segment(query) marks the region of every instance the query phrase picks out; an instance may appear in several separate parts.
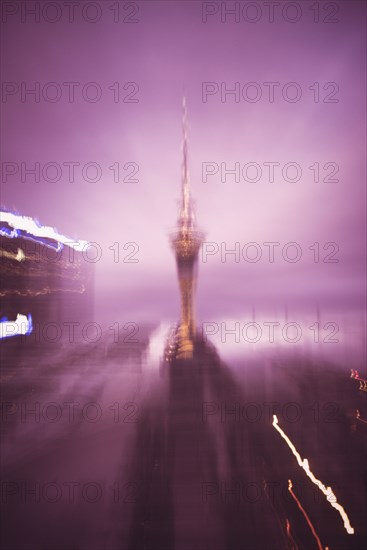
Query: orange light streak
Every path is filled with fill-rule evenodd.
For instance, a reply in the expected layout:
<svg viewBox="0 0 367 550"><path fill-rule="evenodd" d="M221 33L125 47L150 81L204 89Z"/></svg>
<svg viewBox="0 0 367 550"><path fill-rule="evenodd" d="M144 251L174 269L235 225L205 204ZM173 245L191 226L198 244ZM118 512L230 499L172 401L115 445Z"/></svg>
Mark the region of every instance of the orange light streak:
<svg viewBox="0 0 367 550"><path fill-rule="evenodd" d="M323 548L321 544L321 542L315 530L311 521L306 512L302 506L299 500L295 494L292 489L292 484L291 480L288 480L288 489L293 498L294 499L305 518L310 528L313 535L317 542L318 548L319 550L323 550Z"/></svg>

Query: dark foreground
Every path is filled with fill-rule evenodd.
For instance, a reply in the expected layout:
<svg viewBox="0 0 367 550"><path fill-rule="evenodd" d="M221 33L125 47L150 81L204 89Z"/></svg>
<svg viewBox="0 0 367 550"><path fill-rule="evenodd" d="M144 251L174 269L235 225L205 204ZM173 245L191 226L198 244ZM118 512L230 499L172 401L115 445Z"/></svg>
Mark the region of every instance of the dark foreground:
<svg viewBox="0 0 367 550"><path fill-rule="evenodd" d="M350 378L347 366L344 371L293 356L267 360L244 359L240 369L234 370L222 364L213 348L202 343L194 360L160 364L151 357L148 334L139 344L109 345L74 344L65 347L35 346L15 348L13 344L3 346L1 488L2 514L1 541L3 550L264 550L363 549L366 543L366 424L356 417L356 408L365 419L365 395ZM325 486L331 486L337 500L344 508L355 533L347 534L340 515L298 464L295 456L273 424L273 412L277 415L280 427L295 446L302 459L307 458L312 472Z"/></svg>

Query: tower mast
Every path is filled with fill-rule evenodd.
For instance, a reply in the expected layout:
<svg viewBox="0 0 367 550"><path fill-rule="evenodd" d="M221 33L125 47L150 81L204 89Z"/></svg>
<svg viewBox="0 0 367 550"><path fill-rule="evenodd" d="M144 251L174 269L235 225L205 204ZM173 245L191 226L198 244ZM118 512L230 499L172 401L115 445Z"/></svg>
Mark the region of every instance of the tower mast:
<svg viewBox="0 0 367 550"><path fill-rule="evenodd" d="M198 254L203 238L202 233L196 228L192 204L190 194L190 186L188 166L188 146L187 113L186 100L184 96L183 101L183 140L182 151L183 155L182 172L182 194L180 208L180 213L175 234L171 237L171 243L175 253L177 266L181 300L181 317L178 332L178 348L177 357L181 359L189 359L193 357L194 350L195 330L194 297L196 285L196 267Z"/></svg>
<svg viewBox="0 0 367 550"><path fill-rule="evenodd" d="M187 139L188 141L187 118L187 110L186 99L184 95L183 100L183 116L182 120L183 134L183 141L182 150L183 154L182 177L182 207L181 216L184 222L188 225L190 224L191 210L192 212L191 206L188 165L188 146Z"/></svg>

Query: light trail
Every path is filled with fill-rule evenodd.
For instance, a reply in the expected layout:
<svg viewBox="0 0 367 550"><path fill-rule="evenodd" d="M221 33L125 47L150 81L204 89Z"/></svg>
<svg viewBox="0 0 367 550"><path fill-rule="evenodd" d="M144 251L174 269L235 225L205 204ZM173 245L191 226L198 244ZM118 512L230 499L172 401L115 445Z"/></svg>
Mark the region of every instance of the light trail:
<svg viewBox="0 0 367 550"><path fill-rule="evenodd" d="M297 545L295 542L291 533L291 526L289 521L287 517L286 519L286 531L288 539L290 542L292 546L291 545L291 550L299 550Z"/></svg>
<svg viewBox="0 0 367 550"><path fill-rule="evenodd" d="M279 526L283 534L284 533L283 528L283 521L280 517L277 509L274 505L273 498L271 498L269 494L267 482L263 480L264 491L268 499ZM299 549L290 531L291 526L287 517L286 520L286 531L287 539L290 544L287 543L287 550L299 550Z"/></svg>
<svg viewBox="0 0 367 550"><path fill-rule="evenodd" d="M57 251L59 251L65 245L77 251L83 252L89 244L88 241L75 241L57 232L55 228L48 226L41 226L38 221L30 217L14 214L10 212L0 211L0 221L6 223L13 228L10 232L7 228L0 228L0 235L11 238L22 237L34 240L35 237L41 239L51 239L58 242ZM47 242L43 242L41 243L52 248L56 248Z"/></svg>
<svg viewBox="0 0 367 550"><path fill-rule="evenodd" d="M302 506L299 500L295 494L292 489L293 486L291 480L288 480L288 489L291 495L297 504L297 505L301 511L305 518L317 543L318 547L319 550L323 550L323 548L321 544L321 542L315 530L311 521L306 512ZM288 524L287 527L288 529Z"/></svg>
<svg viewBox="0 0 367 550"><path fill-rule="evenodd" d="M30 313L27 318L26 315L18 314L15 321L9 321L6 317L0 320L0 339L3 339L19 335L27 335L31 333L33 329L32 317Z"/></svg>
<svg viewBox="0 0 367 550"><path fill-rule="evenodd" d="M79 289L66 288L56 287L44 287L43 289L36 291L29 289L25 289L20 291L18 290L8 290L0 291L0 297L3 297L7 295L31 296L41 296L49 294L56 292L71 293L75 293L82 294L86 291L86 287L81 283Z"/></svg>
<svg viewBox="0 0 367 550"><path fill-rule="evenodd" d="M358 371L353 369L351 369L351 377L359 382L359 390L366 392L367 392L367 380L364 379L360 377Z"/></svg>
<svg viewBox="0 0 367 550"><path fill-rule="evenodd" d="M317 485L321 492L325 495L327 500L331 505L334 508L338 511L342 518L344 523L344 527L348 534L354 534L354 529L351 525L348 517L343 507L338 502L331 488L332 487L326 487L321 481L317 479L311 471L307 459L302 459L296 448L286 434L279 426L278 420L276 415L273 415L273 426L287 443L292 452L296 458L300 467L303 468L307 475L315 485Z"/></svg>
<svg viewBox="0 0 367 550"><path fill-rule="evenodd" d="M22 249L18 248L17 254L10 252L8 252L4 250L0 250L0 257L4 257L10 259L16 260L16 261L20 262L25 260L25 255Z"/></svg>
<svg viewBox="0 0 367 550"><path fill-rule="evenodd" d="M365 424L367 424L367 421L362 419L360 413L360 412L357 408L356 413L356 419Z"/></svg>

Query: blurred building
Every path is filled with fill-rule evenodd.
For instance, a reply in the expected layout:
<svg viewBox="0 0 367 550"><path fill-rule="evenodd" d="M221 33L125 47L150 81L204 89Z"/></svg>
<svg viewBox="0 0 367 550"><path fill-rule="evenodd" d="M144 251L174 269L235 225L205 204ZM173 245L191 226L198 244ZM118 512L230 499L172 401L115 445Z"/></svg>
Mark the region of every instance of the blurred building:
<svg viewBox="0 0 367 550"><path fill-rule="evenodd" d="M15 320L18 314L31 315L33 323L33 327L37 330L44 325L53 323L62 327L64 323L85 323L93 321L94 309L94 264L90 262L82 247L73 247L62 243L55 237L40 237L26 231L14 228L14 224L10 224L3 220L0 224L0 255L1 259L0 268L0 315L2 319Z"/></svg>

